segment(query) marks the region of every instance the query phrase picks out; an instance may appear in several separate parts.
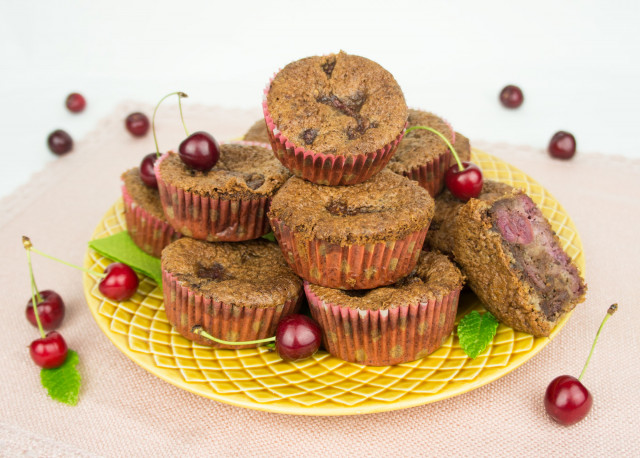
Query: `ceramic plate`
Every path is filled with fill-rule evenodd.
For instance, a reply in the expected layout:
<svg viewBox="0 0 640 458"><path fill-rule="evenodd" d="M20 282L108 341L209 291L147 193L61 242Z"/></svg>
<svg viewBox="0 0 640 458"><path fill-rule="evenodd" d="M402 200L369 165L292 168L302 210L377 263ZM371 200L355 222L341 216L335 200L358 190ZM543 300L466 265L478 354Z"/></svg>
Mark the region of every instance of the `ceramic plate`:
<svg viewBox="0 0 640 458"><path fill-rule="evenodd" d="M101 297L96 279L84 274L84 287L88 305L99 326L121 352L149 372L178 387L213 400L248 408L278 413L312 415L347 415L380 412L406 408L434 402L470 391L496 380L518 367L537 354L566 323L568 315L557 325L550 338L536 338L501 324L493 341L483 353L473 360L469 359L460 348L456 335L450 336L441 348L424 359L394 366L370 367L345 362L322 351L305 361L294 363L283 362L276 353L263 348L234 350L217 350L190 342L177 333L168 322L163 307L162 290L150 279L143 277L137 292L130 301L119 303ZM485 178L504 182L525 190L539 206L552 225L565 249L584 275L584 256L581 242L573 222L559 203L537 182L512 166L484 152L473 150L472 159L482 170ZM104 237L126 229L123 205L120 199L104 216L93 234L94 238ZM85 259L85 267L101 271L111 262L88 248ZM458 318L472 310L483 310L482 305L473 294L461 296Z"/></svg>

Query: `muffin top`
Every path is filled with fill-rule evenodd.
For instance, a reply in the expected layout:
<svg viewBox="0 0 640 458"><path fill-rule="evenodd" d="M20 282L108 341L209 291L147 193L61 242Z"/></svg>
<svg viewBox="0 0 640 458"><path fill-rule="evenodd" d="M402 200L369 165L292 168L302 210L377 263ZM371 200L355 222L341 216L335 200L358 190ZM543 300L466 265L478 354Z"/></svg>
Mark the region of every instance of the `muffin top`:
<svg viewBox="0 0 640 458"><path fill-rule="evenodd" d="M345 245L397 240L429 226L434 210L434 202L429 193L415 182L384 169L366 182L350 186L325 186L314 184L296 177L289 179L272 200L268 216L281 220L293 230L300 238L308 240L315 239Z"/></svg>
<svg viewBox="0 0 640 458"><path fill-rule="evenodd" d="M346 291L309 284L310 290L324 302L361 310L385 310L400 306L414 305L444 296L455 290L461 289L464 279L459 269L445 256L436 252L421 252L417 265L412 273L392 285L366 290L350 290Z"/></svg>
<svg viewBox="0 0 640 458"><path fill-rule="evenodd" d="M436 157L449 151L447 145L440 137L433 133L422 129L417 129L406 134L403 138L388 165L389 169L397 173L402 173L407 172L416 167L422 166ZM444 120L434 114L419 110L410 109L408 119L408 127L417 126L425 126L433 128L443 134L449 141L453 140L452 130Z"/></svg>
<svg viewBox="0 0 640 458"><path fill-rule="evenodd" d="M275 76L267 95L267 105L277 129L295 145L321 153L339 155L373 152L394 141L404 128L407 118L407 108L403 93L392 75L378 64L363 57L341 53L310 57L290 63Z"/></svg>
<svg viewBox="0 0 640 458"><path fill-rule="evenodd" d="M165 217L161 203L158 189L146 186L140 177L139 168L135 167L124 172L121 176L121 178L128 193L135 203L154 216L161 220L165 220Z"/></svg>
<svg viewBox="0 0 640 458"><path fill-rule="evenodd" d="M248 141L253 141L268 144L270 143L270 140L267 131L266 125L264 119L260 119L254 123L244 135L243 140Z"/></svg>
<svg viewBox="0 0 640 458"><path fill-rule="evenodd" d="M235 305L261 308L279 306L288 300L297 299L301 292L302 282L287 265L277 244L262 240L228 243L211 243L184 237L170 244L162 251L162 269L172 274L183 284L191 289L215 300Z"/></svg>
<svg viewBox="0 0 640 458"><path fill-rule="evenodd" d="M272 196L279 187L286 181L290 174L275 157L270 148L260 146L237 144L222 144L220 150L220 157L214 168L206 172L195 170L185 164L176 153L171 152L161 161L159 169L162 179L169 184L203 196L221 196L232 198L257 198L265 196Z"/></svg>

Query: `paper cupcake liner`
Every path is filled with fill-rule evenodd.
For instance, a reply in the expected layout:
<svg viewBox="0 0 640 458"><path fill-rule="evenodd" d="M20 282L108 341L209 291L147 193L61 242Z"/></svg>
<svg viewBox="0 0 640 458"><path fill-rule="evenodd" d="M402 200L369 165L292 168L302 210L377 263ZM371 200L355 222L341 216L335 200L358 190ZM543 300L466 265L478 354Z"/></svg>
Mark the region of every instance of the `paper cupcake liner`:
<svg viewBox="0 0 640 458"><path fill-rule="evenodd" d="M234 242L259 238L270 230L266 215L271 198L267 197L261 197L250 199L227 199L202 196L174 186L164 181L159 172L161 163L167 158L169 153L165 153L155 164L155 171L162 204L167 221L178 232L186 236L201 240Z"/></svg>
<svg viewBox="0 0 640 458"><path fill-rule="evenodd" d="M440 154L424 165L415 167L402 174L412 180L417 181L419 185L428 191L431 196L435 198L443 190L445 182L444 178L446 172L449 167L452 155L448 149L445 153Z"/></svg>
<svg viewBox="0 0 640 458"><path fill-rule="evenodd" d="M453 331L458 304L460 289L452 291L448 294L424 303L405 305L384 310L360 310L325 302L310 290L309 283L305 282L304 288L312 315L322 329L324 345L331 355L346 361L371 366L382 366L398 364L423 358L438 349Z"/></svg>
<svg viewBox="0 0 640 458"><path fill-rule="evenodd" d="M395 241L380 242L363 245L350 244L345 246L320 240L303 241L281 220L273 218L270 222L286 261L296 274L311 283L332 288L345 289L368 289L393 283L407 275L414 269L422 248L428 227Z"/></svg>
<svg viewBox="0 0 640 458"><path fill-rule="evenodd" d="M395 152L404 134L404 128L391 143L375 151L366 153L338 155L319 153L293 144L277 127L271 115L267 105L267 96L270 88L270 84L264 89L263 111L268 133L274 153L281 163L295 175L317 184L326 185L350 185L364 182L384 168Z"/></svg>
<svg viewBox="0 0 640 458"><path fill-rule="evenodd" d="M302 290L299 297L274 307L246 307L213 300L189 289L180 282L174 275L163 269L163 290L165 311L169 321L181 335L190 340L200 344L220 348L238 349L247 348L257 348L257 344L237 346L221 345L191 332L194 326L199 325L212 336L229 341L247 341L267 338L274 335L278 323L283 317L294 313L299 309L304 295Z"/></svg>
<svg viewBox="0 0 640 458"><path fill-rule="evenodd" d="M123 184L122 191L127 231L136 245L144 251L149 254L156 257L160 257L163 248L181 236L164 220L157 218L135 202Z"/></svg>

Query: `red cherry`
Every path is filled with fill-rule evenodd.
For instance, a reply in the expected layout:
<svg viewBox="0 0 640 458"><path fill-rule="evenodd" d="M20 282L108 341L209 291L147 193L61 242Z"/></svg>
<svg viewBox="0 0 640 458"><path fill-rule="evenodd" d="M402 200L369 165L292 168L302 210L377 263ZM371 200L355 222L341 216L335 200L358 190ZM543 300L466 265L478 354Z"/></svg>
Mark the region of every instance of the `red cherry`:
<svg viewBox="0 0 640 458"><path fill-rule="evenodd" d="M516 108L523 104L524 98L523 94L520 88L514 85L506 85L502 90L500 94L499 98L503 106L513 109Z"/></svg>
<svg viewBox="0 0 640 458"><path fill-rule="evenodd" d="M85 108L86 104L86 100L81 94L77 93L72 93L68 95L65 103L68 110L74 113L82 112Z"/></svg>
<svg viewBox="0 0 640 458"><path fill-rule="evenodd" d="M119 302L127 300L135 294L139 283L138 277L131 267L122 263L111 263L105 270L106 276L99 282L99 290L105 297Z"/></svg>
<svg viewBox="0 0 640 458"><path fill-rule="evenodd" d="M483 176L481 171L475 164L468 162L462 162L463 170L460 171L457 163L448 168L445 174L445 182L447 187L456 198L467 202L469 199L478 197L482 190L483 182Z"/></svg>
<svg viewBox="0 0 640 458"><path fill-rule="evenodd" d="M275 339L275 346L278 353L283 360L288 361L296 361L308 358L317 351L321 343L321 330L318 324L314 320L304 315L294 314L285 317L277 325Z"/></svg>
<svg viewBox="0 0 640 458"><path fill-rule="evenodd" d="M46 369L52 369L61 366L66 360L68 348L66 343L61 334L55 331L50 331L45 337L34 340L30 345L30 355L34 362L39 366Z"/></svg>
<svg viewBox="0 0 640 458"><path fill-rule="evenodd" d="M150 124L149 125L149 120L146 115L140 112L134 112L127 116L125 122L125 126L128 131L134 136L139 137L144 136L148 132Z"/></svg>
<svg viewBox="0 0 640 458"><path fill-rule="evenodd" d="M55 292L51 290L45 290L38 293L42 298L41 302L37 303L38 314L42 325L45 330L52 330L57 328L64 318L65 310L65 306L61 297ZM28 320L34 327L38 327L32 303L32 299L30 299L27 304L26 311L26 316Z"/></svg>
<svg viewBox="0 0 640 458"><path fill-rule="evenodd" d="M567 375L563 375L554 379L549 385L546 391L544 399L545 409L554 420L564 425L571 425L576 423L586 417L592 406L593 400L591 394L586 388L577 378Z"/></svg>
<svg viewBox="0 0 640 458"><path fill-rule="evenodd" d="M550 141L548 148L548 151L551 156L560 159L570 159L575 155L576 149L576 142L575 138L571 133L564 131L558 131L553 136Z"/></svg>
<svg viewBox="0 0 640 458"><path fill-rule="evenodd" d="M140 165L139 171L140 177L146 186L152 188L156 188L158 187L154 166L159 156L155 153L150 153L144 157Z"/></svg>
<svg viewBox="0 0 640 458"><path fill-rule="evenodd" d="M197 170L203 171L207 171L214 167L218 160L220 155L219 145L213 136L205 132L199 131L188 136L179 146L179 154L183 162L187 165Z"/></svg>
<svg viewBox="0 0 640 458"><path fill-rule="evenodd" d="M71 151L73 145L73 141L71 137L68 133L63 130L58 129L52 132L48 137L47 141L49 149L56 155L62 155Z"/></svg>

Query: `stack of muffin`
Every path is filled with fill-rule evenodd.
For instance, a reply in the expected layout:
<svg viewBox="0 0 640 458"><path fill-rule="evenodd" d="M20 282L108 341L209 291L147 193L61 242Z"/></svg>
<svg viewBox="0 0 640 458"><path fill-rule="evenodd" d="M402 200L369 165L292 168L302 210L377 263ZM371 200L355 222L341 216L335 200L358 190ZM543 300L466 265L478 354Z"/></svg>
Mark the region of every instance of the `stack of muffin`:
<svg viewBox="0 0 640 458"><path fill-rule="evenodd" d="M366 365L389 365L420 359L437 349L453 330L459 294L465 278L450 258L436 251L422 250L435 209L433 197L442 191L444 174L452 160L447 146L433 133L418 129L403 137L407 125L430 126L445 135L465 161L471 155L468 140L435 115L407 108L402 91L391 74L367 58L342 53L308 58L291 63L276 74L266 89L263 104L264 117L248 131L244 142L222 145L220 161L208 172L193 170L171 151L155 163L158 190L143 186L135 170L125 173L123 191L128 229L134 241L145 251L162 258L164 300L168 319L183 336L203 344L224 347L192 333L193 326L201 326L210 334L227 341L255 340L273 335L278 321L298 309L306 295L311 313L322 329L325 349L338 358ZM273 229L278 245L259 238Z"/></svg>

